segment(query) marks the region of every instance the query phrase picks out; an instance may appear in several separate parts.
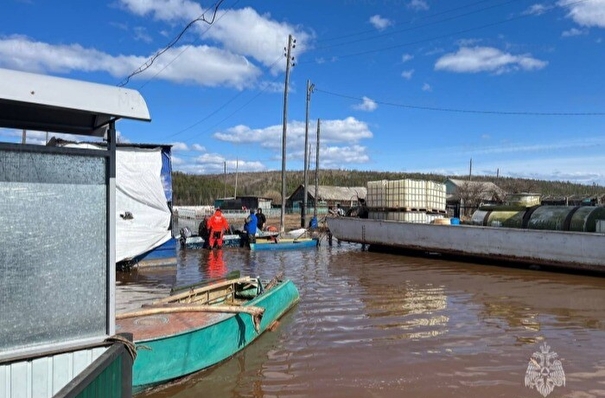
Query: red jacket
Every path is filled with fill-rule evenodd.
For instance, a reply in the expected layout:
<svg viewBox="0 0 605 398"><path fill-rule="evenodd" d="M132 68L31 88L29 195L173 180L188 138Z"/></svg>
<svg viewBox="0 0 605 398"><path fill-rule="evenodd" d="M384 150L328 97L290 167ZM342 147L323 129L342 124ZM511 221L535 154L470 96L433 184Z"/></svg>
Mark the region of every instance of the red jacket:
<svg viewBox="0 0 605 398"><path fill-rule="evenodd" d="M229 229L229 225L226 219L222 214L221 210L216 210L214 214L208 221L207 226L209 230L216 231L220 231L227 230Z"/></svg>

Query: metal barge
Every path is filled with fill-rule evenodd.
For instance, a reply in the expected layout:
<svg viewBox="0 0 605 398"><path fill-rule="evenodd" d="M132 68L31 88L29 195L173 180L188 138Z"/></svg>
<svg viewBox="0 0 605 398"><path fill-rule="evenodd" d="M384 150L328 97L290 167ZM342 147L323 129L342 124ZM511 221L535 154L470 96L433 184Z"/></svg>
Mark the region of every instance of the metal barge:
<svg viewBox="0 0 605 398"><path fill-rule="evenodd" d="M605 272L605 235L600 233L584 232L522 229L486 226L426 224L384 220L354 218L350 217L338 217L327 219L329 229L333 236L342 241L424 252L437 253L498 261L507 261L575 270Z"/></svg>

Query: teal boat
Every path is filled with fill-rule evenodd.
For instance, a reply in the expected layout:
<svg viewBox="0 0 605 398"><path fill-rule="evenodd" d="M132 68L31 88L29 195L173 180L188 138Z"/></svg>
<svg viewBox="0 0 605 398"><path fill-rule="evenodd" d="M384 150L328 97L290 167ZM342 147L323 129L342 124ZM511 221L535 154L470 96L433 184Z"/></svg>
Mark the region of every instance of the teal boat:
<svg viewBox="0 0 605 398"><path fill-rule="evenodd" d="M255 251L264 250L285 250L300 249L317 247L319 243L319 240L315 238L301 238L297 239L282 239L270 240L258 241L250 244L250 249Z"/></svg>
<svg viewBox="0 0 605 398"><path fill-rule="evenodd" d="M299 301L299 292L291 281L276 277L269 281L262 281L258 278L243 277L220 281L170 296L138 311L116 315L116 326L119 332L132 332L138 352L133 367L133 391L137 393L150 388L213 366L229 358L250 344L265 331L277 324L277 320Z"/></svg>

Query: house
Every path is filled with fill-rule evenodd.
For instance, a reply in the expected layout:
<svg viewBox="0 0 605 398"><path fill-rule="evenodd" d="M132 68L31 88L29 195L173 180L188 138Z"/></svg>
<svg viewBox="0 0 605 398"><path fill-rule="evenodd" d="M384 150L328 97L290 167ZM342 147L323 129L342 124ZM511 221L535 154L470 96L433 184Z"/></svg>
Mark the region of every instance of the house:
<svg viewBox="0 0 605 398"><path fill-rule="evenodd" d="M461 210L464 215L468 215L480 206L487 204L502 204L506 194L502 189L492 182L473 181L458 179L452 179L450 178L445 181L446 191L446 200L447 208L453 212L454 217L460 217Z"/></svg>
<svg viewBox="0 0 605 398"><path fill-rule="evenodd" d="M366 187L349 187L327 186L320 185L316 187L315 185L309 185L307 189L307 208L321 207L326 209L331 206L341 205L345 209L358 206L360 199L365 199L367 192ZM294 211L302 207L304 196L304 185L300 184L296 189L286 200L286 207Z"/></svg>
<svg viewBox="0 0 605 398"><path fill-rule="evenodd" d="M270 209L272 205L272 199L270 198L254 196L236 196L238 197L220 198L216 199L214 205L215 207L219 207L223 210L241 210L262 208L264 210Z"/></svg>

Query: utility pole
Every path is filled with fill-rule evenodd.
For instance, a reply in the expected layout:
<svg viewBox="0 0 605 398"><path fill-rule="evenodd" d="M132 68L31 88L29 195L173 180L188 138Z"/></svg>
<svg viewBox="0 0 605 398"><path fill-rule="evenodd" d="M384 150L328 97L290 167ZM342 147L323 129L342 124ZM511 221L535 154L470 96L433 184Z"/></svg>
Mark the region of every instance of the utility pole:
<svg viewBox="0 0 605 398"><path fill-rule="evenodd" d="M22 144L25 144L26 142L26 131L24 128L22 131Z"/></svg>
<svg viewBox="0 0 605 398"><path fill-rule="evenodd" d="M471 181L472 171L472 158L470 159L469 168L469 181Z"/></svg>
<svg viewBox="0 0 605 398"><path fill-rule="evenodd" d="M314 209L314 216L317 220L318 193L319 175L318 176L319 162L320 139L320 119L317 120L316 144L316 150L315 173L315 191L314 196L315 200Z"/></svg>
<svg viewBox="0 0 605 398"><path fill-rule="evenodd" d="M235 178L235 182L234 199L238 198L237 197L237 193L238 175L238 158L236 158L236 165Z"/></svg>
<svg viewBox="0 0 605 398"><path fill-rule="evenodd" d="M226 161L224 161L224 194L223 198L226 198L227 196L227 176L226 165Z"/></svg>
<svg viewBox="0 0 605 398"><path fill-rule="evenodd" d="M310 80L307 80L306 101L306 109L305 138L304 143L305 147L304 156L304 187L303 208L301 212L301 227L304 228L306 227L306 220L308 193L308 170L309 166L308 157L308 135L309 113L309 108L312 91L313 92L315 85L311 84Z"/></svg>
<svg viewBox="0 0 605 398"><path fill-rule="evenodd" d="M286 194L286 153L287 119L287 107L288 91L290 70L290 66L294 66L294 58L291 54L291 50L295 47L296 40L292 38L291 33L288 37L288 44L286 49L284 47L286 59L286 70L285 77L284 96L283 119L282 146L282 197L280 221L280 232L285 233L285 216Z"/></svg>

